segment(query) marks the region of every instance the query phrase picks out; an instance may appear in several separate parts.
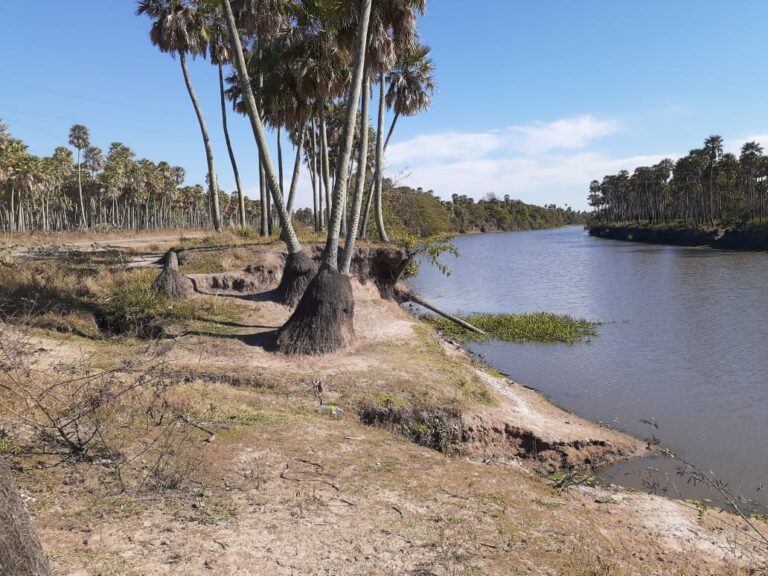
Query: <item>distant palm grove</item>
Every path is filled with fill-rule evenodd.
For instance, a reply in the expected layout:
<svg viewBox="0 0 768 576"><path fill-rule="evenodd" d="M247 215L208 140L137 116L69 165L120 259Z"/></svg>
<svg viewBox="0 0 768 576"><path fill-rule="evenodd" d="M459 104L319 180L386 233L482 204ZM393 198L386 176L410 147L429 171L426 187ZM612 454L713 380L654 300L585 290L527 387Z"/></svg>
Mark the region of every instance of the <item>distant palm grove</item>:
<svg viewBox="0 0 768 576"><path fill-rule="evenodd" d="M714 134L706 139L702 148L695 149L675 162L667 158L654 166L637 168L632 174L626 171L590 182L589 203L595 210L595 217L601 222L648 222L652 223L677 222L693 227L720 226L742 226L756 222L762 223L768 216L768 157L764 156L762 146L756 142L747 142L742 147L739 156L723 152L723 138Z"/></svg>

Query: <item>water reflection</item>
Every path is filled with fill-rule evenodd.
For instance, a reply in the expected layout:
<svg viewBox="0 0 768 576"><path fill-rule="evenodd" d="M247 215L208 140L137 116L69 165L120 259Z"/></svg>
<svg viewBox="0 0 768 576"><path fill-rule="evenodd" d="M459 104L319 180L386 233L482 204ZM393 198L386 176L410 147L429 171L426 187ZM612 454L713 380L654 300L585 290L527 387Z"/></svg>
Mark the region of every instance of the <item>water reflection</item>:
<svg viewBox="0 0 768 576"><path fill-rule="evenodd" d="M572 346L490 342L473 345L473 349L511 377L542 391L557 403L587 418L608 423L645 438L649 428L639 420L652 419L659 424L658 436L677 453L728 482L749 497L768 505L768 493L757 488L768 476L768 254L724 252L707 249L644 245L590 238L580 227L556 230L470 236L457 239L461 257L447 262L454 273L448 279L426 266L411 284L439 306L455 311L494 312L528 312L544 310L606 322L591 343ZM640 486L637 472L647 467L661 467L674 480L676 463L644 460L610 470L615 479ZM700 492L687 491L685 495L702 496Z"/></svg>

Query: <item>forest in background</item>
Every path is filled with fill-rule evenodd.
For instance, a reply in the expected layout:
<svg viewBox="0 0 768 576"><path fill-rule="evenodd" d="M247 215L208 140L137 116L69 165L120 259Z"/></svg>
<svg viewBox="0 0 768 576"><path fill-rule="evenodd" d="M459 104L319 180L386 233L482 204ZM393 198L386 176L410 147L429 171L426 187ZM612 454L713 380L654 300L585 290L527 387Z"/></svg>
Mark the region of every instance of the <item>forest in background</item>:
<svg viewBox="0 0 768 576"><path fill-rule="evenodd" d="M211 204L202 184L184 185L185 170L164 161L155 162L145 158L138 158L134 151L120 141L111 143L106 153L91 143L88 129L77 124L71 128L69 143L73 149L63 146L57 147L51 156L41 157L30 154L25 143L13 137L5 126L0 123L0 228L6 232L39 230L52 231L91 229L95 231L191 228L212 227ZM395 234L406 234L422 238L449 234L536 229L586 223L586 213L558 207L527 204L505 195L502 199L491 193L479 200L463 195L454 195L450 201L441 200L434 192L397 185L390 178L383 178L383 212L386 225ZM239 202L237 190L231 193L220 191L218 200L224 227L239 225ZM261 201L245 197L243 203L247 226L258 228L262 222ZM309 207L294 210L295 221L309 227L315 226L315 211Z"/></svg>
<svg viewBox="0 0 768 576"><path fill-rule="evenodd" d="M638 167L631 175L626 169L614 175L607 175L601 181L593 180L590 185L589 202L594 209L594 219L598 222L645 222L653 224L672 223L691 228L718 227L746 227L752 224L762 224L768 215L768 160L761 145L754 141L746 142L742 147L739 156L724 152L722 136L712 135L704 141L702 148L694 149L676 161L665 159L655 165Z"/></svg>

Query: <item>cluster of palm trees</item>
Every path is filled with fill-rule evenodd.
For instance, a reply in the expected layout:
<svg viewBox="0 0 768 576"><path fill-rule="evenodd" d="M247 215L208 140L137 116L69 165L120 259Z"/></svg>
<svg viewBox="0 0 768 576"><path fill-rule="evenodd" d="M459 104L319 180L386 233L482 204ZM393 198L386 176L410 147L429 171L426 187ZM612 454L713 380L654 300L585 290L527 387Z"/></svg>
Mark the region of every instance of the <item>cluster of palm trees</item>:
<svg viewBox="0 0 768 576"><path fill-rule="evenodd" d="M237 33L233 39L227 21L227 7L222 0L138 0L137 13L152 18L150 39L160 50L177 57L199 124L208 163L208 195L215 199L218 187L215 163L207 125L193 87L187 65L187 57L206 57L218 70L222 126L240 203L240 225L245 225L243 189L237 158L228 133L227 100L232 101L235 111L250 117L248 96L240 81L237 60L241 55L254 105L258 108L258 122L274 133L277 146L277 164L272 171L284 205L279 209L270 191L271 177L262 146L256 160L259 165L261 218L258 226L263 236L271 233L276 220L283 227L278 212L284 208L289 217L293 213L302 161L310 174L313 193L313 226L318 231L327 230L331 214L347 110L347 101L353 77L354 42L361 14L359 0L232 0L228 3ZM416 16L425 10L425 0L374 0L368 23L364 68L366 97L351 134L353 151L346 190L362 175L361 213L354 225L365 236L372 211L374 215L380 239L387 240L382 210L383 155L399 117L413 115L428 108L435 89L434 70L428 51L416 35ZM371 132L368 126L369 84L378 85L377 131ZM344 194L341 200L341 234L345 235L356 214L356 206ZM283 147L288 142L293 148L289 182L285 179ZM220 208L215 200L211 204L211 221L217 229L221 228ZM392 110L392 119L388 129L385 125L386 109ZM369 140L363 154L362 140Z"/></svg>
<svg viewBox="0 0 768 576"><path fill-rule="evenodd" d="M380 240L388 241L383 214L384 155L398 118L428 109L435 87L432 61L417 32L417 17L426 10L426 0L138 0L137 13L151 17L150 41L161 50L177 58L200 129L208 164L207 202L195 202L208 208L210 224L219 231L225 224L209 130L190 77L188 57L207 57L218 70L222 125L237 186L238 224L247 226L247 207L228 130L227 100L248 119L257 146L261 193L259 217L261 232L269 235L274 221L288 250L281 283L275 292L277 300L296 308L280 332L277 345L282 352L317 354L335 351L354 340L354 309L350 273L357 237L366 233L369 219L374 221ZM64 214L69 225L89 226L105 221L159 226L172 219L173 197L184 178L180 170L133 159L131 151L115 143L105 158L90 145L87 129L76 125L69 137L77 158L67 149L53 156L56 189L75 173L76 191L57 195L65 204L54 212ZM294 205L301 162L309 169L313 191L312 224L327 237L319 264L302 248L294 227ZM2 167L2 189L10 189L9 227L18 229L18 223L50 227L47 194L34 205L32 219L17 210L19 179L15 168ZM296 148L290 184L286 185L283 168L283 135ZM144 211L130 211L119 221L118 192ZM373 92L379 94L375 129L368 125ZM23 144L4 134L3 145L20 148L19 157L29 157ZM268 130L276 132L277 162L273 162ZM393 112L389 127L386 121L387 108Z"/></svg>
<svg viewBox="0 0 768 576"><path fill-rule="evenodd" d="M692 150L675 162L667 158L654 166L637 168L631 175L626 171L604 177L602 181L592 181L590 185L589 202L595 209L596 217L602 221L647 221L652 223L678 221L693 226L741 226L755 221L762 222L768 215L768 157L764 156L762 146L753 140L742 145L740 156L724 152L722 136L714 135L706 139L702 148Z"/></svg>
<svg viewBox="0 0 768 576"><path fill-rule="evenodd" d="M156 163L146 159L137 159L130 148L119 142L113 142L105 155L101 148L92 145L88 128L82 125L71 126L69 137L70 148L62 146L56 148L51 156L41 157L30 154L24 142L12 136L5 125L0 121L0 230L11 232L30 230L57 231L85 228L116 228L131 229L190 228L208 227L211 223L210 201L201 185L183 186L185 174L184 168L172 166L163 161ZM237 200L219 192L225 222L237 223ZM261 211L258 202L245 199L246 222L257 225Z"/></svg>
<svg viewBox="0 0 768 576"><path fill-rule="evenodd" d="M206 125L196 101L185 62L186 55L209 55L216 66L230 65L229 88L225 89L223 68L219 70L219 86L222 93L222 112L226 114L225 93L235 102L235 109L247 115L258 150L264 234L275 212L288 253L276 299L296 308L287 323L280 329L277 346L280 351L293 354L321 354L338 350L354 340L354 301L349 275L358 233L365 228L364 206L373 205L380 239L386 240L382 200L387 86L396 116L427 108L433 90L432 67L416 30L417 15L425 10L425 0L139 0L138 13L152 17L151 39L161 50L177 55L196 111L208 157L210 197L217 198L215 170ZM316 229L326 231L326 243L319 263L315 263L304 250L295 231L292 214L298 168L302 159L307 161L313 185L313 219ZM378 84L379 104L372 168L369 164L369 110L372 84ZM284 130L296 148L292 185L287 190L283 175L282 135ZM267 136L267 128L277 131L278 155L275 165ZM425 73L419 82L398 77L407 71ZM212 204L214 226L221 227L215 200ZM330 117L339 120L337 134L329 130ZM424 94L417 96L411 92L415 85ZM411 63L421 53L421 65ZM230 146L230 160L236 158Z"/></svg>

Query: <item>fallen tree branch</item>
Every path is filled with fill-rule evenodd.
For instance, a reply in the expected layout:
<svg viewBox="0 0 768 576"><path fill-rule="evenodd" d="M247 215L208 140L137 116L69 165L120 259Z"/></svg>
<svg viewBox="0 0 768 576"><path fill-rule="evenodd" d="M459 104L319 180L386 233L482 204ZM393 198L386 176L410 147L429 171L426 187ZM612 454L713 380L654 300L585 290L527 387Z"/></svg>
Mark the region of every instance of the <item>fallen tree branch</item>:
<svg viewBox="0 0 768 576"><path fill-rule="evenodd" d="M421 306L457 324L470 331L483 335L487 335L486 332L467 322L436 307L423 299L409 288L402 284L397 284L394 289L395 296L399 303L408 302L412 302Z"/></svg>

